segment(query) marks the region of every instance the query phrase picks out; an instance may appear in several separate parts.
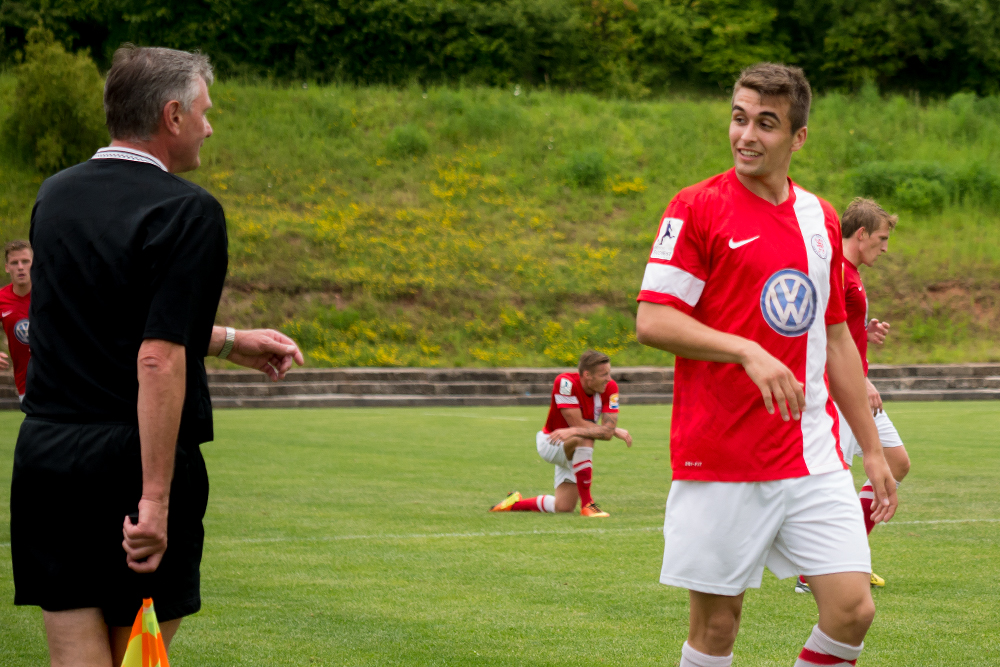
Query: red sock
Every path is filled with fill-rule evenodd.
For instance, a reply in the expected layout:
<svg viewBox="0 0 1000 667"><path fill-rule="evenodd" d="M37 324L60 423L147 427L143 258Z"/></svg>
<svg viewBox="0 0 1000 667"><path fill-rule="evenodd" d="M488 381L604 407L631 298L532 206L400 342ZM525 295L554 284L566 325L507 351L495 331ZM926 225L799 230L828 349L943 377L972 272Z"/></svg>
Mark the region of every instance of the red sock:
<svg viewBox="0 0 1000 667"><path fill-rule="evenodd" d="M860 502L862 507L865 525L867 534L870 534L875 524L871 518L872 506L874 499L873 487L867 479L859 495Z"/></svg>
<svg viewBox="0 0 1000 667"><path fill-rule="evenodd" d="M577 482L578 491L582 508L594 502L591 494L592 468L589 460L583 464L579 464L583 467L574 470Z"/></svg>
<svg viewBox="0 0 1000 667"><path fill-rule="evenodd" d="M542 495L518 501L510 507L510 511L528 511L554 513L554 496L548 495Z"/></svg>

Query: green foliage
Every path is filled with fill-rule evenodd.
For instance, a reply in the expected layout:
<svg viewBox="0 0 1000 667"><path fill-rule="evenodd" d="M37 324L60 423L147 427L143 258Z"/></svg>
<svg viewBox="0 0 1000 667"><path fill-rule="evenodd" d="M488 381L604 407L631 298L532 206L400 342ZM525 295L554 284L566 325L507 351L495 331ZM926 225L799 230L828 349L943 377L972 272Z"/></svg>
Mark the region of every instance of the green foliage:
<svg viewBox="0 0 1000 667"><path fill-rule="evenodd" d="M17 83L12 111L5 121L3 131L5 140L41 172L49 174L87 159L101 146L107 143L102 104L103 83L94 63L84 54L68 54L60 44L53 42L51 34L36 28L29 36L24 62L13 70Z"/></svg>
<svg viewBox="0 0 1000 667"><path fill-rule="evenodd" d="M302 341L313 365L373 364L378 365L501 366L565 364L588 344L613 353L616 365L669 364L670 356L639 345L633 339L635 302L655 228L669 200L680 189L731 167L727 132L728 100L621 101L587 95L513 89L321 86L283 87L229 83L212 86L214 135L203 145L201 169L186 175L218 196L226 209L230 238L230 270L218 320L250 327L279 325ZM832 94L816 98L807 145L792 158L792 178L842 210L855 195L873 196L901 218L886 255L864 273L873 316L894 324L886 346L869 351L872 362L1000 360L1000 309L995 277L1000 271L1000 111L998 99L963 96L917 105L913 99L881 96L871 87L854 95ZM6 238L25 234L39 175L17 163L1 164L0 230ZM429 149L421 159L387 156L387 137L404 126L426 133ZM587 164L586 155L602 156L603 176L582 187L570 177L570 164ZM14 78L0 75L0 122L14 103ZM963 323L954 335L928 336L944 319ZM927 204L917 200L913 180L933 191Z"/></svg>
<svg viewBox="0 0 1000 667"><path fill-rule="evenodd" d="M423 129L412 124L406 124L393 129L387 138L386 143L387 152L391 155L398 157L420 157L427 153L429 146L429 137Z"/></svg>
<svg viewBox="0 0 1000 667"><path fill-rule="evenodd" d="M264 6L251 0L155 2L151 0L6 0L0 13L0 58L12 63L30 27L43 24L76 50L88 50L106 67L115 48L125 41L208 52L222 75L401 85L416 80L424 85L448 83L545 86L588 91L604 96L634 99L680 87L718 92L731 85L740 68L762 60L793 62L804 67L816 89L857 89L870 81L883 88L941 95L971 90L984 95L1000 91L1000 8L990 0L664 0L271 0Z"/></svg>
<svg viewBox="0 0 1000 667"><path fill-rule="evenodd" d="M607 174L604 154L600 151L591 149L571 154L568 168L569 178L575 185L586 188L595 189L601 186L605 181Z"/></svg>

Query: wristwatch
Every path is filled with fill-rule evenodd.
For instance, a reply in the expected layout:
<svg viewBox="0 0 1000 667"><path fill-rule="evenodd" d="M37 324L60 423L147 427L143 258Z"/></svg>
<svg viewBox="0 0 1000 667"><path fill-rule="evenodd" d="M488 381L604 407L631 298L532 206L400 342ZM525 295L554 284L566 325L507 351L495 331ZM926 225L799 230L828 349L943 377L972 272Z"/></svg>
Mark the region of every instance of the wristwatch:
<svg viewBox="0 0 1000 667"><path fill-rule="evenodd" d="M226 327L226 338L223 346L217 356L221 359L226 359L234 347L236 330L231 327Z"/></svg>

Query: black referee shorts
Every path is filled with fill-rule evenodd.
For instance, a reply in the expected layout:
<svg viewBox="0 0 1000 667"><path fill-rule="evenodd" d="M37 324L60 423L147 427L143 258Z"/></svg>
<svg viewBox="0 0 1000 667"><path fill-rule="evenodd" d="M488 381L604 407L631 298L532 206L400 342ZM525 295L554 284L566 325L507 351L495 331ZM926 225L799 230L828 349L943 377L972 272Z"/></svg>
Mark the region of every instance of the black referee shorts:
<svg viewBox="0 0 1000 667"><path fill-rule="evenodd" d="M208 478L199 446L177 446L168 519L168 548L156 572L141 575L127 568L122 529L126 515L136 511L142 488L141 456L138 429L134 424L70 424L28 417L22 423L15 452L11 494L11 543L16 605L37 605L49 611L99 607L109 626L131 626L144 597L153 597L160 622L195 613L200 609L200 567L204 538L202 521L208 500Z"/></svg>

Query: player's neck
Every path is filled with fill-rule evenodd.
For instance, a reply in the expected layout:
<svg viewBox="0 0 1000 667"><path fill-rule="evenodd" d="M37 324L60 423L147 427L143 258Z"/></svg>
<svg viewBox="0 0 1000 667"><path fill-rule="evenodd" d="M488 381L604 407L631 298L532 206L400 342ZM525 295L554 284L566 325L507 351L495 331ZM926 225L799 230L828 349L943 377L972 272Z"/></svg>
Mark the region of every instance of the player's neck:
<svg viewBox="0 0 1000 667"><path fill-rule="evenodd" d="M856 268L860 266L860 250L855 242L851 239L847 239L844 243L843 248L843 253L844 259L848 261Z"/></svg>
<svg viewBox="0 0 1000 667"><path fill-rule="evenodd" d="M776 206L782 204L788 199L790 191L786 170L778 171L760 177L743 175L737 171L736 175L739 181L753 194Z"/></svg>
<svg viewBox="0 0 1000 667"><path fill-rule="evenodd" d="M15 295L19 297L23 297L28 295L31 291L31 286L30 282L25 285L19 285L16 283L12 283L12 289Z"/></svg>

